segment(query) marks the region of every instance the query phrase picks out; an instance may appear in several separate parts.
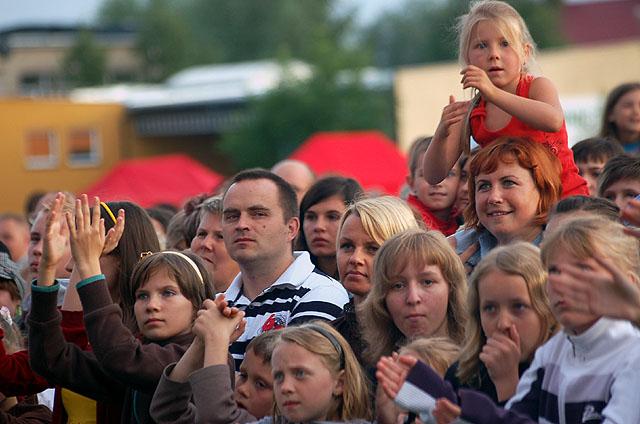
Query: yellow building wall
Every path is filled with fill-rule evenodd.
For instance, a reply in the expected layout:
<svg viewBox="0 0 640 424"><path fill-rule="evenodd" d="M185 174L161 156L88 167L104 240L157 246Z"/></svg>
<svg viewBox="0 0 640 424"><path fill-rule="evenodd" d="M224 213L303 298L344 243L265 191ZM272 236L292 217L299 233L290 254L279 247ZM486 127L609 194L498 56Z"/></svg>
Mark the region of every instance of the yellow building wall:
<svg viewBox="0 0 640 424"><path fill-rule="evenodd" d="M611 89L620 83L640 80L640 40L611 44L601 44L584 47L576 47L548 50L538 55L537 62L542 74L550 79L557 87L561 101L570 100L579 103L583 97L586 103L595 97L600 104ZM397 72L394 85L396 100L397 137L400 147L406 151L413 140L420 136L432 135L438 125L443 107L448 103L449 95L453 95L458 99L471 99L471 91L463 92L461 83L460 68L456 62L426 66L405 68ZM589 120L600 119L590 112ZM592 125L599 126L599 122Z"/></svg>
<svg viewBox="0 0 640 424"><path fill-rule="evenodd" d="M0 199L0 212L23 212L24 203L28 195L34 191L67 190L76 193L86 188L103 176L121 158L121 142L125 115L123 106L116 104L81 104L63 100L0 99L0 179L2 183L2 195ZM58 162L52 169L27 169L26 139L31 131L51 131L58 140ZM96 133L101 152L101 158L97 165L89 165L73 168L68 162L68 154L70 135L72 130L91 130Z"/></svg>

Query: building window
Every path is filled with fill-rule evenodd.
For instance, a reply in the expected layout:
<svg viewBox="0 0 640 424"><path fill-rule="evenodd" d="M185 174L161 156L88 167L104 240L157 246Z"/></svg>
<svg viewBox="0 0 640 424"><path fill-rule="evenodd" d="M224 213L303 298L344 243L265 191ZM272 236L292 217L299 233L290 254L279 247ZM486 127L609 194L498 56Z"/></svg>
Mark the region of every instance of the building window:
<svg viewBox="0 0 640 424"><path fill-rule="evenodd" d="M84 167L100 165L101 159L101 141L96 131L84 129L76 129L69 132L67 162L70 167Z"/></svg>
<svg viewBox="0 0 640 424"><path fill-rule="evenodd" d="M42 130L34 130L27 133L25 139L25 164L27 169L52 169L58 166L59 156L59 145L57 137L52 131Z"/></svg>

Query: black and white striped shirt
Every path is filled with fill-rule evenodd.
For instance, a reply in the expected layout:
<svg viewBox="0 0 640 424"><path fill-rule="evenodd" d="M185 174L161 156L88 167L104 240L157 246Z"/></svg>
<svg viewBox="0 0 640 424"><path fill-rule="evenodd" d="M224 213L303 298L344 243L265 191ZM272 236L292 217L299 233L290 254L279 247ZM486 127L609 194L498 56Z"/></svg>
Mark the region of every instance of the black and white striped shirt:
<svg viewBox="0 0 640 424"><path fill-rule="evenodd" d="M311 261L308 252L294 252L294 261L276 281L251 301L243 294L241 274L237 276L224 294L230 304L244 311L247 322L245 332L230 347L230 351L234 359L237 371L244 357L246 347L251 340L262 332L297 324L307 321L317 319L332 321L343 314L343 307L349 300L346 290L341 284L315 267Z"/></svg>

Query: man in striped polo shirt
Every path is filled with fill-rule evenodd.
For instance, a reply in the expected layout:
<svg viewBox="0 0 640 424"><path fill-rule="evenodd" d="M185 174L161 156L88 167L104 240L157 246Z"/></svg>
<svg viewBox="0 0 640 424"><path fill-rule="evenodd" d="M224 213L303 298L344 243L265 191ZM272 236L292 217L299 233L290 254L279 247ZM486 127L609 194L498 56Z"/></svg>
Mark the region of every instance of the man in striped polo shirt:
<svg viewBox="0 0 640 424"><path fill-rule="evenodd" d="M239 265L241 271L224 294L230 304L244 310L247 323L245 332L230 347L237 369L244 356L245 348L251 340L262 332L316 319L332 320L342 315L343 307L348 301L347 293L341 284L315 268L310 259L308 252L293 252L293 242L299 230L298 205L295 193L289 184L273 173L262 169L242 171L234 177L223 198L222 230L225 244L230 255Z"/></svg>

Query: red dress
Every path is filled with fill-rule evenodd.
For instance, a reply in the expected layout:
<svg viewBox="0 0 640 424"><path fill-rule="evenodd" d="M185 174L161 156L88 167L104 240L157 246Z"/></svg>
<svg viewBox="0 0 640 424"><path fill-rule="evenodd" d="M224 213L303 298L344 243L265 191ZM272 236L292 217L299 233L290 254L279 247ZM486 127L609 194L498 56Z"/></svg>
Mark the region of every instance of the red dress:
<svg viewBox="0 0 640 424"><path fill-rule="evenodd" d="M586 182L579 174L573 158L572 152L568 146L568 139L565 122L558 132L550 132L534 129L513 116L506 126L496 131L490 131L485 127L486 113L486 104L483 98L471 113L470 118L471 131L474 139L481 147L485 147L494 140L503 136L521 137L544 145L560 160L562 167L561 181L562 185L562 198L574 195L589 195ZM529 99L529 90L534 77L530 75L525 75L520 79L515 94Z"/></svg>

